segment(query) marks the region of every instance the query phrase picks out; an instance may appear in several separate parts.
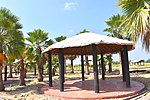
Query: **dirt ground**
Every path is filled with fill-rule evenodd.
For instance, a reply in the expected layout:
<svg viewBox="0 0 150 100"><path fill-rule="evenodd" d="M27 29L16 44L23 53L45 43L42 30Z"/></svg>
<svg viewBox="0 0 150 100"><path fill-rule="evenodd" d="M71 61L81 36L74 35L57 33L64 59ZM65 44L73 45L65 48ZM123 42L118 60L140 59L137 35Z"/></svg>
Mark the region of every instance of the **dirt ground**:
<svg viewBox="0 0 150 100"><path fill-rule="evenodd" d="M8 78L8 81L4 82L5 88L5 92L0 92L0 100L55 100L51 97L43 95L45 94L40 93L41 87L42 87L48 83L48 75L44 75L44 82L38 82L36 77L38 76L31 75L27 75L26 82L26 86L18 86L19 81L18 80L18 76L15 76L15 78ZM150 73L146 74L131 74L131 79L137 81L139 81L143 83L143 81L145 85L150 89ZM149 100L150 100L150 98L149 99L146 97L150 97L150 94L150 93L148 93L146 94L141 97L135 100ZM134 100L136 99L132 99ZM143 78L144 77L146 78Z"/></svg>
<svg viewBox="0 0 150 100"><path fill-rule="evenodd" d="M17 75L15 78L8 78L8 81L4 82L5 88L5 92L0 92L0 100L51 100L51 98L41 93L40 92L41 87L45 86L48 79L47 77L43 79L46 81L42 82L38 82L36 76L32 75L31 74L29 79L28 76L25 80L26 82L26 86L20 86L18 85L19 83Z"/></svg>

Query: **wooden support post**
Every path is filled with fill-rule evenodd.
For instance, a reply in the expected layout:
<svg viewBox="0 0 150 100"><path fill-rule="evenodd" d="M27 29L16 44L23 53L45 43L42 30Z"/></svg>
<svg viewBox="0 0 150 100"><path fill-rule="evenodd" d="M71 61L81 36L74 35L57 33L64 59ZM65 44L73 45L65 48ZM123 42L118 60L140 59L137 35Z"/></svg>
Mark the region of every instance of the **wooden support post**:
<svg viewBox="0 0 150 100"><path fill-rule="evenodd" d="M48 52L48 66L49 78L49 86L52 87L53 86L52 83L52 61L51 52Z"/></svg>
<svg viewBox="0 0 150 100"><path fill-rule="evenodd" d="M93 65L94 69L93 67L94 71L94 85L95 93L99 93L99 84L98 71L97 58L97 51L95 43L94 45L93 43L92 47L93 61Z"/></svg>
<svg viewBox="0 0 150 100"><path fill-rule="evenodd" d="M63 79L63 84L65 81L65 76L64 78L65 70L65 65L64 54L63 54L62 58L62 62L63 66L62 69L63 75L62 73ZM62 53L63 53L63 52L62 51Z"/></svg>
<svg viewBox="0 0 150 100"><path fill-rule="evenodd" d="M82 81L84 81L84 59L82 54L81 57L81 65L82 77Z"/></svg>
<svg viewBox="0 0 150 100"><path fill-rule="evenodd" d="M125 46L123 47L124 51L124 64L126 68L125 67L126 71L125 69L126 76L125 74L126 82L126 87L128 88L132 87L130 85L130 78L129 67L128 54L127 46Z"/></svg>
<svg viewBox="0 0 150 100"><path fill-rule="evenodd" d="M125 74L125 69L126 71L124 64L125 66L124 62L125 64L124 59L124 52L122 50L120 51L121 61L122 71L122 75L123 81L126 81Z"/></svg>
<svg viewBox="0 0 150 100"><path fill-rule="evenodd" d="M105 80L105 72L104 59L103 54L101 54L101 60L102 72L102 80Z"/></svg>
<svg viewBox="0 0 150 100"><path fill-rule="evenodd" d="M64 91L64 59L63 50L64 49L60 48L58 50L59 64L59 72L60 86L60 90L61 92Z"/></svg>

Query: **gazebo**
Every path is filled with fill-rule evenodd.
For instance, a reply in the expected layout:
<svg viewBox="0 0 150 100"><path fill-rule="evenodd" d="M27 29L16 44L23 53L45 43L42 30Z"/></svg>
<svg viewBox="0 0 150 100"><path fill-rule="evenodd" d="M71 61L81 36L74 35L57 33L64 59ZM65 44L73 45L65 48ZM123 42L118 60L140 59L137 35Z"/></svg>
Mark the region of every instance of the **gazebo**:
<svg viewBox="0 0 150 100"><path fill-rule="evenodd" d="M83 33L85 34L80 34L67 39L60 42L55 43L44 50L43 53L47 53L48 55L49 74L49 86L52 87L52 70L51 55L57 55L58 53L59 63L59 71L60 91L64 91L64 55L81 55L81 63L82 77L82 81L84 81L84 62L83 55L93 55L93 62L94 84L93 82L94 86L95 93L99 93L99 83L98 70L97 59L97 55L100 54L101 56L102 75L102 80L105 80L104 62L103 55L106 54L110 54L119 53L121 54L122 70L122 77L124 82L126 82L126 87L129 88L130 88L130 79L129 68L128 55L128 51L134 49L134 43L130 41L120 39L116 38L93 33Z"/></svg>

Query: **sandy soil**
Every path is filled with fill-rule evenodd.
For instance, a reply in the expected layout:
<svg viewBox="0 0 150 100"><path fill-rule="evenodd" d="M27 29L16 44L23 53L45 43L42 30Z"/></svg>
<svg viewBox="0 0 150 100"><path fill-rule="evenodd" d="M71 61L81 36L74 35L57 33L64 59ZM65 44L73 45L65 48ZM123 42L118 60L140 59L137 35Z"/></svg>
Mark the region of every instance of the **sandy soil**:
<svg viewBox="0 0 150 100"><path fill-rule="evenodd" d="M46 83L47 81L42 82L38 82L36 77L32 76L34 77L28 78L26 78L26 86L19 86L18 84L19 82L17 77L15 78L8 78L8 81L4 82L5 88L5 92L0 92L0 100L51 100L51 98L47 96L46 96L41 93L40 92L41 87L42 87L47 84ZM45 80L48 80L46 77Z"/></svg>
<svg viewBox="0 0 150 100"><path fill-rule="evenodd" d="M5 88L5 92L0 92L0 100L55 100L51 97L43 95L45 94L40 93L41 87L44 87L42 86L47 85L48 81L48 75L45 75L44 78L44 82L38 82L36 77L38 77L33 75L28 75L26 79L26 86L18 86L19 81L18 76L15 76L15 78L8 78L8 81L4 82ZM149 100L150 98L148 99L146 98L149 97L150 97L150 93L149 93L145 95L138 99L140 100ZM150 78L145 78L148 79L148 83L147 84L149 85L148 87L150 90L150 87L149 87L150 85L149 80L150 82ZM150 75L150 74L147 74L146 77L149 77ZM144 81L143 79L142 81Z"/></svg>

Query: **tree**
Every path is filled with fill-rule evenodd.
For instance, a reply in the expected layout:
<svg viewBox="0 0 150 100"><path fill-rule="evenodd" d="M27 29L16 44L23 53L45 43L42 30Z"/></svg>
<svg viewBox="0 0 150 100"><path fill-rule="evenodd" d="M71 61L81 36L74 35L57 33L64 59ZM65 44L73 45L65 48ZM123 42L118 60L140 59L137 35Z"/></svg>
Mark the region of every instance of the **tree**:
<svg viewBox="0 0 150 100"><path fill-rule="evenodd" d="M60 36L55 38L56 42L59 42L64 40L68 37L62 35ZM64 73L66 73L66 57L64 60ZM57 70L55 69L56 67L52 70Z"/></svg>
<svg viewBox="0 0 150 100"><path fill-rule="evenodd" d="M67 37L62 35L60 36L55 38L56 42L59 42L66 39Z"/></svg>
<svg viewBox="0 0 150 100"><path fill-rule="evenodd" d="M108 27L109 28L104 29L104 32L109 32L108 36L115 37L122 39L130 40L130 38L129 34L124 34L127 32L124 30L124 26L121 27L121 25L123 22L125 18L125 16L121 16L120 14L116 14L118 15L114 15L107 20L109 21L106 21L106 23ZM120 55L120 75L122 73L122 69L121 64L122 63L121 60L121 53Z"/></svg>
<svg viewBox="0 0 150 100"><path fill-rule="evenodd" d="M125 18L121 26L119 27L122 27L123 26L125 31L128 31L125 33L129 34L129 35L133 41L134 41L141 37L142 42L143 44L143 46L147 52L148 51L150 50L150 0L119 0L118 5L119 6L120 6L124 16L125 16Z"/></svg>
<svg viewBox="0 0 150 100"><path fill-rule="evenodd" d="M12 67L13 63L15 60L16 59L14 55L12 54L13 50L11 48L9 49L5 52L6 54L5 55L5 59L7 60L5 60L7 64L9 67L9 73L8 77L10 78L14 77L12 75Z"/></svg>
<svg viewBox="0 0 150 100"><path fill-rule="evenodd" d="M15 35L17 39L17 35L19 34L19 29L23 28L22 27L22 26L19 22L19 18L11 13L10 10L9 10L5 8L1 8L0 11L0 53L4 55L5 57L6 51L6 50L10 48L9 45L9 44L13 42L13 40L15 37ZM4 88L2 76L2 71L3 65L1 61L0 63L0 91L4 91Z"/></svg>
<svg viewBox="0 0 150 100"><path fill-rule="evenodd" d="M86 74L89 75L90 74L89 69L89 64L88 55L85 55L85 60L86 70ZM84 29L78 33L77 34L89 33L91 31L89 31L85 29Z"/></svg>
<svg viewBox="0 0 150 100"><path fill-rule="evenodd" d="M33 47L30 47L32 46L27 44L26 51L26 59L25 57L26 61L26 66L32 66L34 69L34 75L36 75L36 60L35 62L34 58L33 49L34 51Z"/></svg>
<svg viewBox="0 0 150 100"><path fill-rule="evenodd" d="M73 55L69 55L64 58L71 60L69 61L71 61L71 73L74 73L74 69L73 60L75 60L77 56Z"/></svg>
<svg viewBox="0 0 150 100"><path fill-rule="evenodd" d="M24 64L26 55L25 51L26 53L26 46L24 42L23 32L22 34L22 32L18 32L18 35L16 39L15 37L15 40L11 43L12 47L12 51L11 49L10 52L7 54L9 54L8 57L9 59L9 56L15 57L19 62L18 67L19 65L20 72L19 80L20 78L19 83L20 86L25 85L26 85L25 82L25 75L26 73L25 69L26 71Z"/></svg>
<svg viewBox="0 0 150 100"><path fill-rule="evenodd" d="M13 77L12 71L13 63L15 60L16 59L9 59L8 57L8 61L9 63L8 64L9 68L8 77L11 78Z"/></svg>
<svg viewBox="0 0 150 100"><path fill-rule="evenodd" d="M46 42L47 44L48 38L48 33L47 32L43 32L45 31L40 29L35 29L34 31L27 33L29 36L29 37L25 39L31 44L29 44L32 49L32 53L34 54L35 59L34 60L36 61L38 68L38 81L43 81L42 70L42 69L44 62L44 55L42 54L42 50L44 50L47 45Z"/></svg>
<svg viewBox="0 0 150 100"><path fill-rule="evenodd" d="M27 62L26 61L26 66L30 68L33 68L34 70L34 75L36 75L36 70L37 68L35 58L34 52L33 54L34 49L31 44L27 44L26 51L26 58L25 58ZM50 39L51 40L45 41L45 43L44 47L47 47L53 44L54 42L54 41ZM45 59L48 58L44 56L48 56L46 54L42 57L45 58L43 60ZM47 60L45 60L45 61L46 61Z"/></svg>
<svg viewBox="0 0 150 100"><path fill-rule="evenodd" d="M107 20L106 23L108 27L109 28L104 29L104 32L109 32L108 36L115 37L122 39L128 39L129 41L130 37L131 36L124 34L127 32L122 29L124 29L123 25L121 28L120 26L124 20L125 18L125 16L122 16L119 14L116 15L114 15Z"/></svg>

